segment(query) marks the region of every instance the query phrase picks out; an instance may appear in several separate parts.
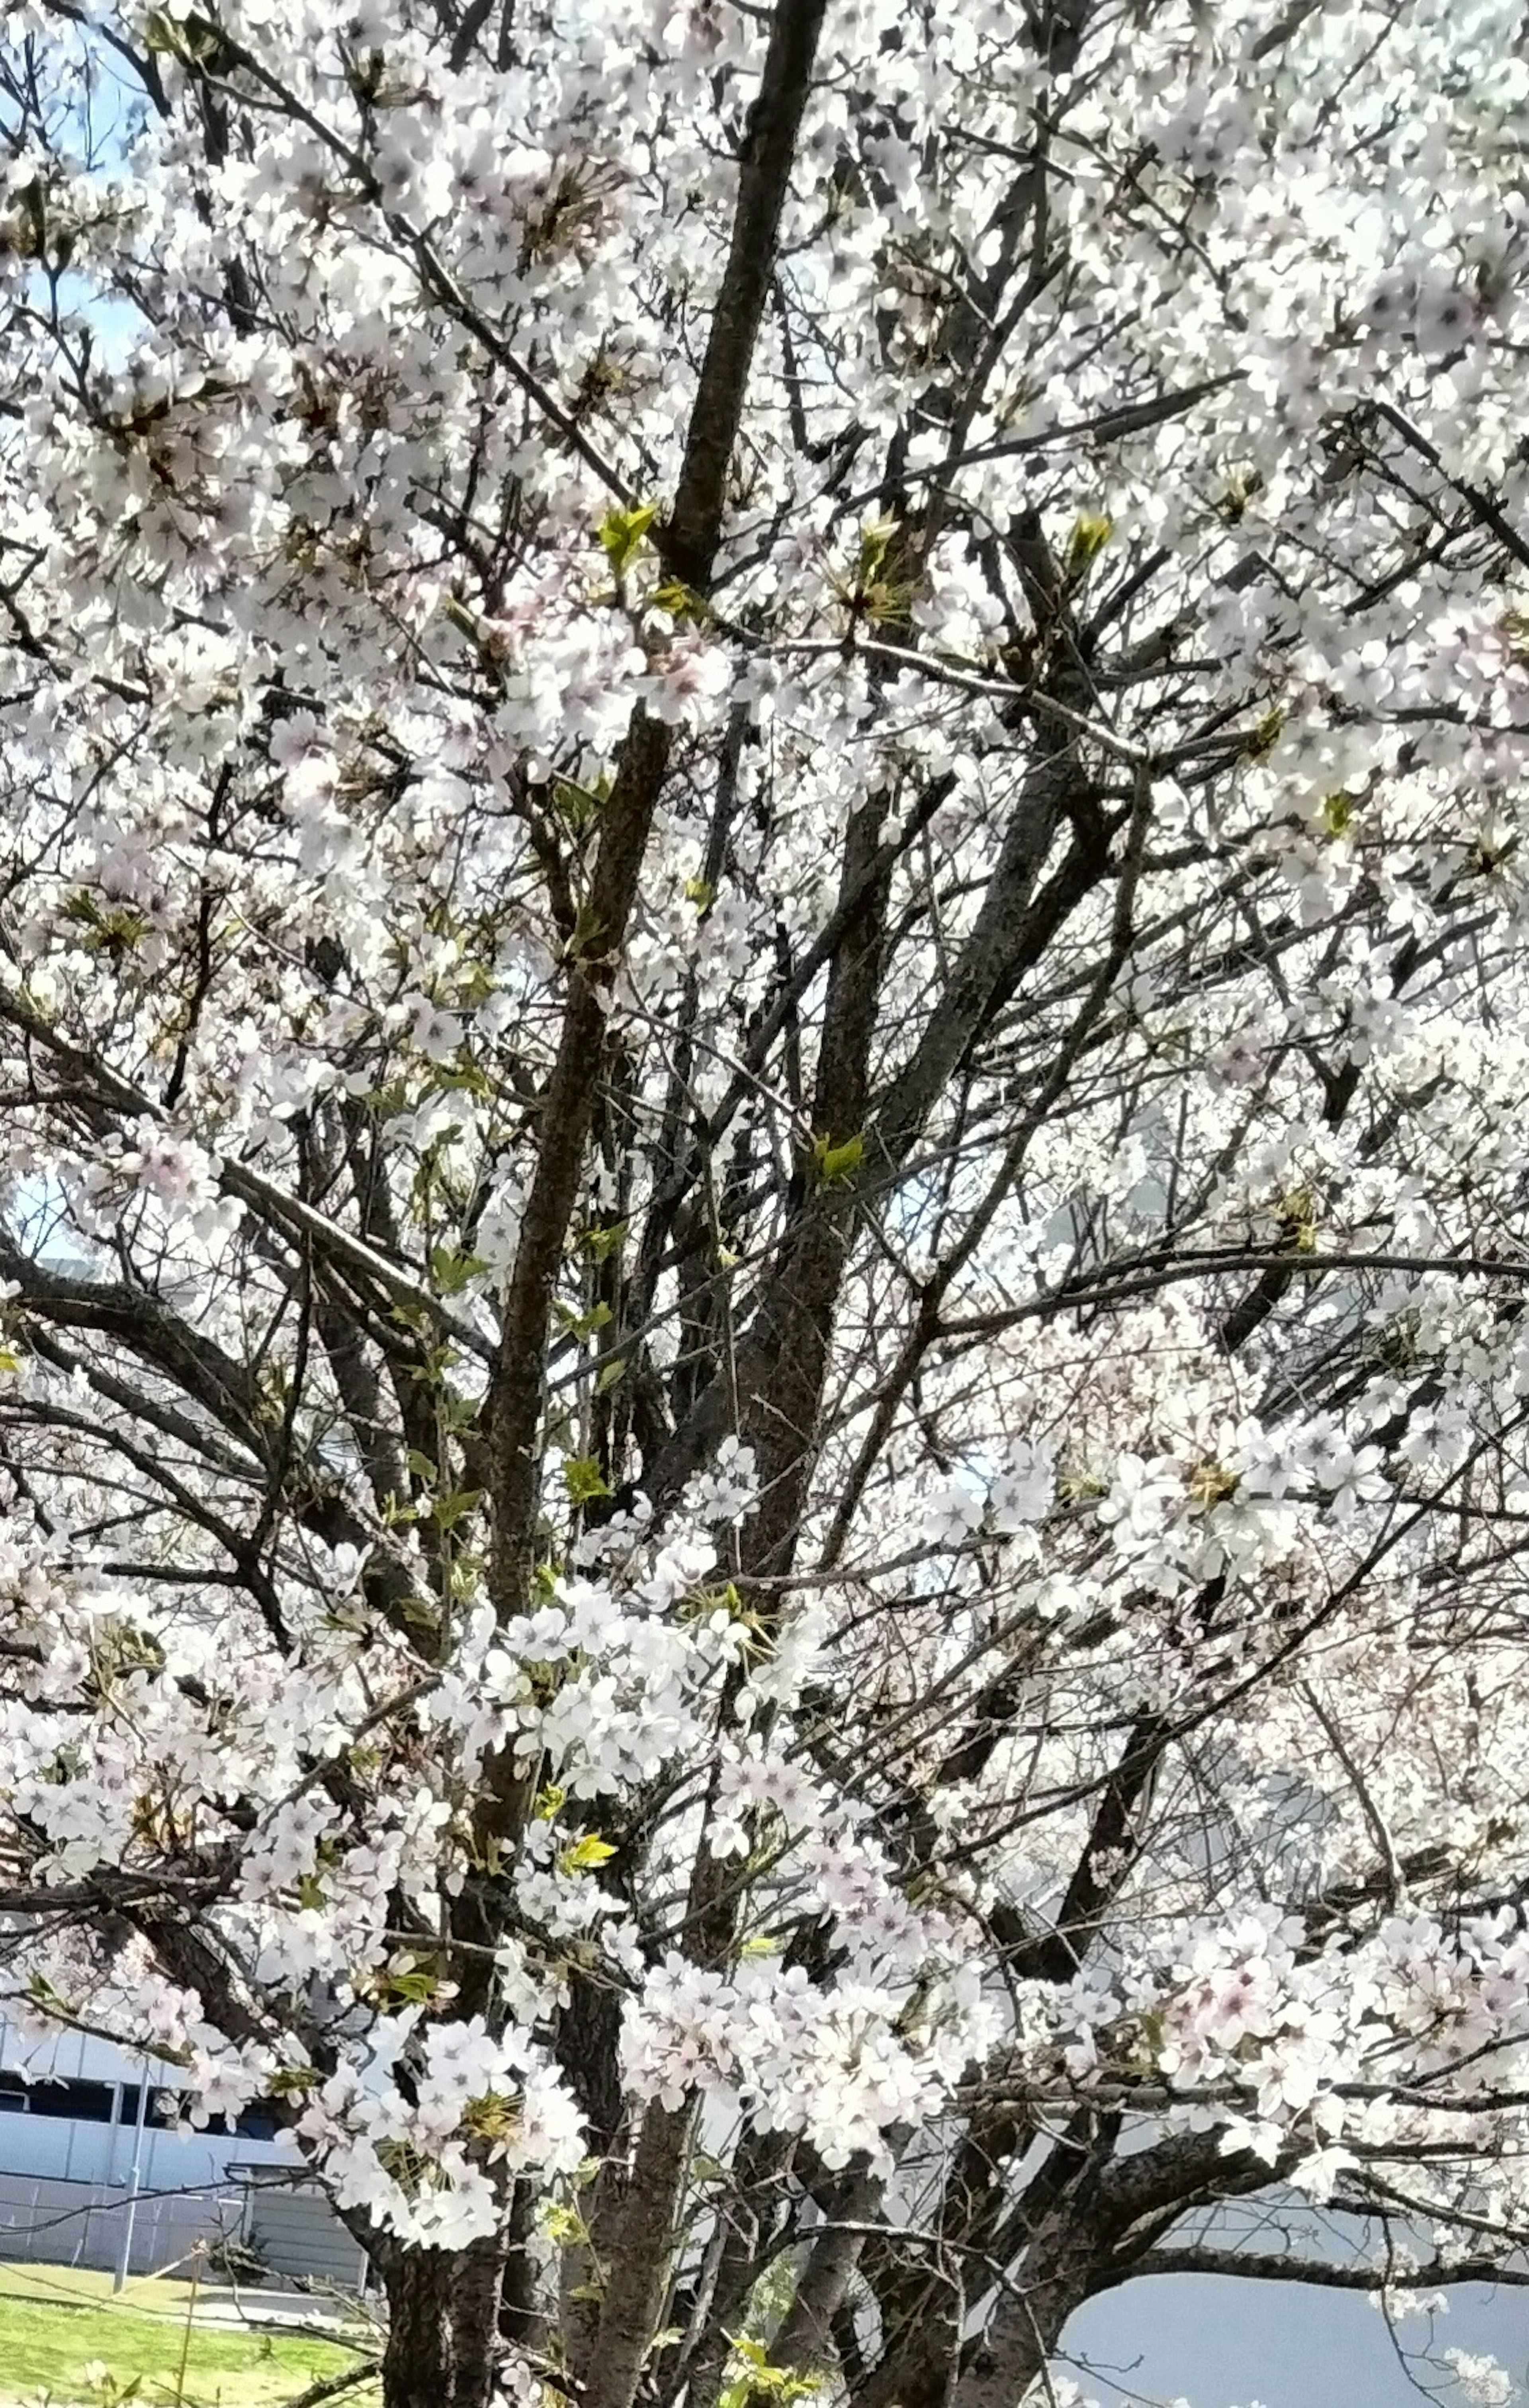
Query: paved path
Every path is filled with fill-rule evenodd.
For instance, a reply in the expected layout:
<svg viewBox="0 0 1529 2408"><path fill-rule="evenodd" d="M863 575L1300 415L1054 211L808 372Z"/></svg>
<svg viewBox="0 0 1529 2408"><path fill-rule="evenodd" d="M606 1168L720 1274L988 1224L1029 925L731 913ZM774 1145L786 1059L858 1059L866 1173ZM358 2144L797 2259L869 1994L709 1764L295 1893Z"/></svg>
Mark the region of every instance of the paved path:
<svg viewBox="0 0 1529 2408"><path fill-rule="evenodd" d="M241 2286L237 2290L220 2286L204 2286L199 2290L195 2312L195 2325L228 2329L280 2327L286 2329L324 2330L358 2323L352 2302L330 2295L263 2286ZM184 2305L142 2304L133 2301L131 2283L122 2304L167 2322L179 2322L184 2315ZM365 2338L364 2328L357 2326L358 2337Z"/></svg>

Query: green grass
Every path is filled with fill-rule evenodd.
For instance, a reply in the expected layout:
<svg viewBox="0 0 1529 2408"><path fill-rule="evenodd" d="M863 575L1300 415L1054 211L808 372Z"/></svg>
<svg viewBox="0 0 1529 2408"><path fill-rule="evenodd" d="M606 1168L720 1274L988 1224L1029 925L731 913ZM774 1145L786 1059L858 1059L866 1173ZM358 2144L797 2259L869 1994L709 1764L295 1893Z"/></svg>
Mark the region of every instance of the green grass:
<svg viewBox="0 0 1529 2408"><path fill-rule="evenodd" d="M176 2401L190 2285L160 2280L136 2280L113 2301L108 2276L65 2268L4 2265L0 2267L0 2403L34 2403L45 2396L58 2408L93 2408L110 2395L90 2386L85 2369L106 2367L118 2389L137 2381L135 2408L172 2408ZM183 2408L280 2408L312 2383L355 2363L355 2352L317 2338L199 2326L193 2327L187 2357ZM346 2408L368 2408L368 2390L345 2394Z"/></svg>

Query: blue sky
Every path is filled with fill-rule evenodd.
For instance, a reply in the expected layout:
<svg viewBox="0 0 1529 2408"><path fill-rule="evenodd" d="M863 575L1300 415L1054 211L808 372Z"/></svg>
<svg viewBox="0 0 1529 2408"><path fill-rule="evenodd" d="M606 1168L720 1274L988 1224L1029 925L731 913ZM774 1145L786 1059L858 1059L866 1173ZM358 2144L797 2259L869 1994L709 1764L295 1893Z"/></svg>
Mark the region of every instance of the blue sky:
<svg viewBox="0 0 1529 2408"><path fill-rule="evenodd" d="M1439 2360L1445 2349L1491 2354L1522 2386L1529 2373L1529 2292L1460 2286L1442 2318L1407 2318L1392 2335L1380 2313L1364 2296L1295 2284L1175 2275L1131 2284L1090 2303L1069 2327L1066 2341L1075 2380L1105 2408L1187 2399L1190 2408L1419 2408L1420 2399L1436 2398L1448 2408L1461 2408L1464 2397Z"/></svg>

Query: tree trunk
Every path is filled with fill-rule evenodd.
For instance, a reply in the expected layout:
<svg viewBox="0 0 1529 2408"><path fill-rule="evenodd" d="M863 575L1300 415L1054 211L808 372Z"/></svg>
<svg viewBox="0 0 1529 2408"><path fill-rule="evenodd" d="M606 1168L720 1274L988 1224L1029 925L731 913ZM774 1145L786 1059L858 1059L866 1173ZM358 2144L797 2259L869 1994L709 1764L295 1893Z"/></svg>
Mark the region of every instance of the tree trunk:
<svg viewBox="0 0 1529 2408"><path fill-rule="evenodd" d="M382 2369L383 2408L490 2408L499 2351L499 2308L504 2246L496 2237L457 2252L403 2249L386 2277L390 2327Z"/></svg>
<svg viewBox="0 0 1529 2408"><path fill-rule="evenodd" d="M607 2266L595 2357L584 2374L582 2408L631 2408L668 2289L673 2244L673 2214L689 2152L694 2111L692 2103L671 2111L656 2102L646 2112L636 2149L630 2181L621 2211L616 2244Z"/></svg>
<svg viewBox="0 0 1529 2408"><path fill-rule="evenodd" d="M833 2363L832 2328L845 2300L864 2249L866 2226L881 2213L885 2182L862 2168L845 2174L828 2202L828 2229L815 2238L793 2297L770 2349L774 2366L811 2374Z"/></svg>

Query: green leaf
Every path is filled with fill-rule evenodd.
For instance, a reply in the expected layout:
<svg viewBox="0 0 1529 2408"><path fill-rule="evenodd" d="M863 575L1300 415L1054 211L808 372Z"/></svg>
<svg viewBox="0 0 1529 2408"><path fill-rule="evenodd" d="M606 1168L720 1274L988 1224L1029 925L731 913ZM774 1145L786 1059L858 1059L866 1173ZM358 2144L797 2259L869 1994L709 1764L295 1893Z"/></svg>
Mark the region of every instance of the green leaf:
<svg viewBox="0 0 1529 2408"><path fill-rule="evenodd" d="M206 18L193 13L178 21L164 10L152 9L145 21L143 36L146 47L151 52L175 57L190 66L215 67L224 57L227 46L221 29Z"/></svg>
<svg viewBox="0 0 1529 2408"><path fill-rule="evenodd" d="M115 906L105 910L87 890L79 889L69 895L61 908L61 917L86 931L85 943L90 950L114 954L134 950L148 933L149 921L128 906Z"/></svg>
<svg viewBox="0 0 1529 2408"><path fill-rule="evenodd" d="M481 1100L491 1095L491 1083L486 1073L479 1064L464 1058L457 1061L454 1065L439 1068L432 1082L432 1090L437 1093L467 1093Z"/></svg>
<svg viewBox="0 0 1529 2408"><path fill-rule="evenodd" d="M617 1854L616 1846L603 1841L594 1834L586 1834L562 1852L557 1858L558 1870L565 1873L576 1873L597 1869Z"/></svg>
<svg viewBox="0 0 1529 2408"><path fill-rule="evenodd" d="M427 2004L439 1995L440 1984L437 1975L427 1969L421 1968L414 1970L400 1970L387 1975L386 1987L389 1995L411 2003Z"/></svg>
<svg viewBox="0 0 1529 2408"><path fill-rule="evenodd" d="M619 1252L628 1234L628 1223L624 1219L613 1223L592 1226L584 1231L580 1242L584 1250L596 1261L605 1260Z"/></svg>
<svg viewBox="0 0 1529 2408"><path fill-rule="evenodd" d="M485 1493L483 1489L467 1489L436 1498L431 1510L431 1517L440 1530L451 1530L480 1504Z"/></svg>
<svg viewBox="0 0 1529 2408"><path fill-rule="evenodd" d="M860 1166L863 1158L863 1140L858 1133L838 1145L832 1145L825 1136L815 1140L813 1154L814 1172L817 1183L831 1185L847 1182Z"/></svg>
<svg viewBox="0 0 1529 2408"><path fill-rule="evenodd" d="M581 1340L586 1339L607 1325L612 1317L611 1306L602 1300L584 1314L577 1314L569 1307L559 1304L555 1309L560 1326L570 1335Z"/></svg>
<svg viewBox="0 0 1529 2408"><path fill-rule="evenodd" d="M431 1458L415 1449L410 1449L406 1457L408 1470L417 1479L433 1484L439 1476L437 1465Z"/></svg>
<svg viewBox="0 0 1529 2408"><path fill-rule="evenodd" d="M870 585L879 575L886 564L893 539L899 530L899 521L889 516L867 523L860 528L858 576L862 587Z"/></svg>
<svg viewBox="0 0 1529 2408"><path fill-rule="evenodd" d="M1083 513L1076 521L1071 537L1067 560L1068 576L1075 579L1083 574L1107 544L1113 533L1113 522L1107 515L1101 513Z"/></svg>
<svg viewBox="0 0 1529 2408"><path fill-rule="evenodd" d="M179 56L180 52L180 35L174 20L161 9L151 9L143 21L142 37L146 50L151 54Z"/></svg>
<svg viewBox="0 0 1529 2408"><path fill-rule="evenodd" d="M1326 835L1334 839L1342 837L1352 822L1354 804L1353 796L1346 791L1338 790L1324 797L1321 817L1321 823Z"/></svg>
<svg viewBox="0 0 1529 2408"><path fill-rule="evenodd" d="M708 617L708 608L702 596L680 580L672 580L660 584L655 591L652 598L655 605L677 622L686 618L700 624Z"/></svg>
<svg viewBox="0 0 1529 2408"><path fill-rule="evenodd" d="M597 821L611 791L611 779L603 772L590 787L568 778L555 780L552 788L554 805L559 815L574 835L582 837Z"/></svg>
<svg viewBox="0 0 1529 2408"><path fill-rule="evenodd" d="M638 505L629 510L615 509L609 514L598 529L598 537L618 578L622 576L642 545L657 515L656 504Z"/></svg>
<svg viewBox="0 0 1529 2408"><path fill-rule="evenodd" d="M1272 706L1244 738L1237 757L1245 763L1256 763L1267 758L1274 749L1282 731L1285 714L1277 706Z"/></svg>
<svg viewBox="0 0 1529 2408"><path fill-rule="evenodd" d="M565 958L577 960L599 954L605 950L605 921L601 913L586 897L577 904L573 930L564 948Z"/></svg>
<svg viewBox="0 0 1529 2408"><path fill-rule="evenodd" d="M563 1480L570 1502L576 1507L594 1500L610 1497L612 1493L604 1479L598 1463L592 1458L571 1458L563 1465Z"/></svg>
<svg viewBox="0 0 1529 2408"><path fill-rule="evenodd" d="M472 1278L485 1272L489 1267L483 1259L474 1254L458 1253L443 1244L433 1249L429 1260L432 1279L444 1295L458 1294Z"/></svg>
<svg viewBox="0 0 1529 2408"><path fill-rule="evenodd" d="M275 2097L299 2096L313 2086L316 2078L312 2069L305 2065L285 2065L278 2067L266 2077L266 2086Z"/></svg>

